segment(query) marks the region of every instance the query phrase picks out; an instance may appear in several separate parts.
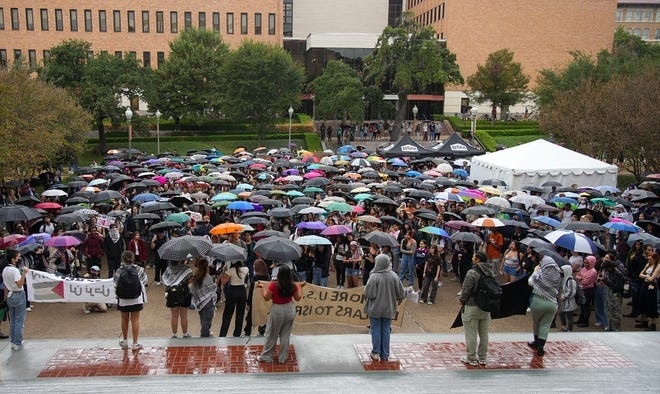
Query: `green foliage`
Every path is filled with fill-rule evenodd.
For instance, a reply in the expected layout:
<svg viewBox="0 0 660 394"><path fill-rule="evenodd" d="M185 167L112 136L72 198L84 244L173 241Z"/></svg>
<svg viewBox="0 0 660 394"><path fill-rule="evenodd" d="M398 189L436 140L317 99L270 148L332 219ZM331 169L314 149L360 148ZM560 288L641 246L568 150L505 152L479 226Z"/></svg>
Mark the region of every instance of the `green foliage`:
<svg viewBox="0 0 660 394"><path fill-rule="evenodd" d="M533 135L528 135L506 136L497 137L493 137L498 145L496 146L501 146L512 147L540 139L545 137L542 135Z"/></svg>
<svg viewBox="0 0 660 394"><path fill-rule="evenodd" d="M39 77L45 81L49 82L58 87L63 88L69 91L75 96L79 95L81 87L83 74L88 58L88 52L91 50L92 44L86 41L73 39L64 41L60 44L50 49L50 57L39 73Z"/></svg>
<svg viewBox="0 0 660 394"><path fill-rule="evenodd" d="M219 117L217 111L221 107L224 88L221 73L221 69L229 53L229 46L224 43L219 35L209 30L185 29L175 40L170 43L171 52L168 58L157 70L158 82L158 99L150 103L150 107L157 108L167 117L171 116L176 119L186 116L194 118L203 118L211 116Z"/></svg>
<svg viewBox="0 0 660 394"><path fill-rule="evenodd" d="M20 178L33 175L42 168L54 167L58 163L66 162L82 150L91 119L88 115L65 90L58 88L39 79L31 78L26 70L13 69L9 71L0 71L0 108L0 173L4 177Z"/></svg>
<svg viewBox="0 0 660 394"><path fill-rule="evenodd" d="M515 128L513 129L509 128L505 129L505 128L498 129L494 128L490 129L484 128L491 136L496 137L513 136L536 135L544 135L544 133L537 128Z"/></svg>
<svg viewBox="0 0 660 394"><path fill-rule="evenodd" d="M249 41L244 41L240 48L230 53L221 71L224 89L224 104L221 111L227 116L238 119L246 119L261 136L267 128L275 123L276 119L284 113L290 105L296 107L304 78L303 70L295 64L291 56L280 47Z"/></svg>
<svg viewBox="0 0 660 394"><path fill-rule="evenodd" d="M398 139L401 125L408 109L407 94L417 92L421 93L433 86L442 85L449 83L462 84L464 80L456 62L456 56L447 49L436 37L436 32L430 27L422 27L413 21L410 14L405 14L403 23L399 26L394 27L390 26L386 27L380 36L373 52L365 60L365 73L367 83L382 87L384 91L391 91L396 92L399 98L399 108L396 114L394 127L390 134L392 140Z"/></svg>
<svg viewBox="0 0 660 394"><path fill-rule="evenodd" d="M362 123L364 116L364 110L366 106L366 102L361 98L364 96L364 88L357 72L348 65L339 61L330 61L321 75L311 82L310 86L315 98L316 104L316 110L321 118L330 119L341 119L345 122L348 118L358 124Z"/></svg>
<svg viewBox="0 0 660 394"><path fill-rule="evenodd" d="M475 136L476 136L487 151L491 152L496 150L497 144L496 140L485 130L481 130L477 129Z"/></svg>
<svg viewBox="0 0 660 394"><path fill-rule="evenodd" d="M320 137L318 133L306 133L302 136L304 136L305 145L304 146L306 150L313 152L320 152L323 150Z"/></svg>

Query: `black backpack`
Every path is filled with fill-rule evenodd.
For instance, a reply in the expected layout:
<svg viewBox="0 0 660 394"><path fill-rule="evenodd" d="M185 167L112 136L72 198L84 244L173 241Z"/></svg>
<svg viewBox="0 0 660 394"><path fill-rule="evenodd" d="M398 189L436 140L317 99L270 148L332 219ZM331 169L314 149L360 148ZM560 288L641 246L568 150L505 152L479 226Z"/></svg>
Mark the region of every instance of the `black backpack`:
<svg viewBox="0 0 660 394"><path fill-rule="evenodd" d="M474 296L477 306L484 311L499 314L500 306L500 301L502 290L494 277L485 275L480 269L480 277L477 286L476 292Z"/></svg>
<svg viewBox="0 0 660 394"><path fill-rule="evenodd" d="M115 291L118 298L123 299L134 299L140 296L142 292L142 285L138 274L136 269L132 267L129 267L121 271L117 283Z"/></svg>

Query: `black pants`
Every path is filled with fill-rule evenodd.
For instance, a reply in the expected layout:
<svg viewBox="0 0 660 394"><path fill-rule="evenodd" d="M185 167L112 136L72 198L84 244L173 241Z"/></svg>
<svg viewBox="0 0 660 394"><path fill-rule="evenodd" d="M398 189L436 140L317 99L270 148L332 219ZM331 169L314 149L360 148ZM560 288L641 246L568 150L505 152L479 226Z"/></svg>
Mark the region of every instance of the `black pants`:
<svg viewBox="0 0 660 394"><path fill-rule="evenodd" d="M590 316L594 300L595 294L595 288L589 288L587 289L583 289L584 294L586 303L580 306L580 313L579 317L578 324L589 324Z"/></svg>
<svg viewBox="0 0 660 394"><path fill-rule="evenodd" d="M342 288L345 284L345 265L343 261L344 260L335 260L334 264L335 268L336 278L336 285L338 286L342 286Z"/></svg>
<svg viewBox="0 0 660 394"><path fill-rule="evenodd" d="M160 282L161 280L161 276L164 272L167 267L167 260L163 260L159 258L156 258L155 261L154 268L155 272L154 281L156 282Z"/></svg>
<svg viewBox="0 0 660 394"><path fill-rule="evenodd" d="M227 296L222 321L220 333L219 337L226 337L234 311L236 311L235 322L233 334L234 337L240 337L244 319L247 296L245 286L241 285L235 286L228 286Z"/></svg>

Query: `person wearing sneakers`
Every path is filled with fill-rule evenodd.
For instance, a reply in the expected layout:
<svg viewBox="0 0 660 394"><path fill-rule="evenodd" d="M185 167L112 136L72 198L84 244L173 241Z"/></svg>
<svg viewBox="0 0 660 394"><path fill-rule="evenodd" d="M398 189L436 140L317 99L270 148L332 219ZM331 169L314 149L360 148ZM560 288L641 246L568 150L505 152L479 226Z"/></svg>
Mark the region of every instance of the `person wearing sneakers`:
<svg viewBox="0 0 660 394"><path fill-rule="evenodd" d="M375 361L388 361L390 353L390 332L392 319L396 316L397 310L397 306L404 300L406 293L402 283L397 274L392 271L392 263L390 257L384 254L378 254L375 259L375 266L371 273L364 289L365 299L364 312L369 316L372 345L371 359Z"/></svg>
<svg viewBox="0 0 660 394"><path fill-rule="evenodd" d="M6 253L7 265L2 272L2 277L4 285L4 293L9 313L11 350L16 351L21 350L23 346L23 337L24 325L26 314L26 299L23 287L29 269L23 265L20 269L18 267L21 256L17 250L9 249Z"/></svg>
<svg viewBox="0 0 660 394"><path fill-rule="evenodd" d="M469 269L465 276L459 298L459 303L463 306L461 316L464 327L465 336L467 351L467 356L462 357L461 361L472 366L482 365L486 365L488 348L489 335L489 327L491 319L490 312L484 311L478 306L475 298L479 281L482 275L489 276L494 276L491 263L487 263L487 256L482 252L475 252L472 258L473 268ZM477 335L479 340L478 349L477 346Z"/></svg>
<svg viewBox="0 0 660 394"><path fill-rule="evenodd" d="M135 264L135 255L130 251L124 251L122 254L122 262L120 267L115 273L113 280L116 287L120 278L122 271L129 269L136 270L142 286L141 296L131 299L126 299L118 298L118 309L121 313L121 326L122 338L119 343L120 346L123 350L129 347L127 342L129 321L130 319L133 340L132 349L137 350L141 349L142 345L138 342L140 322L139 321L140 312L143 308L145 301L145 287L147 283L147 277L143 268Z"/></svg>

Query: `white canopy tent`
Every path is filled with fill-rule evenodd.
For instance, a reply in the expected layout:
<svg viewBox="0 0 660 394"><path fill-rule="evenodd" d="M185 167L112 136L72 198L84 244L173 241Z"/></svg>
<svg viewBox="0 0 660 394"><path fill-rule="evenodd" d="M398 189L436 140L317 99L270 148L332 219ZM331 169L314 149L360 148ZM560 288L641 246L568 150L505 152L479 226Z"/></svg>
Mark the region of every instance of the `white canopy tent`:
<svg viewBox="0 0 660 394"><path fill-rule="evenodd" d="M617 179L618 167L552 143L543 139L539 139L522 145L472 158L470 180L476 180L480 182L487 179L499 179L505 181L508 189L520 189L524 186L529 185L539 186L548 181L556 181L567 187L575 184L579 186L598 186L602 185L617 186Z"/></svg>

